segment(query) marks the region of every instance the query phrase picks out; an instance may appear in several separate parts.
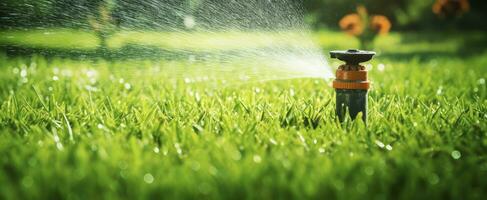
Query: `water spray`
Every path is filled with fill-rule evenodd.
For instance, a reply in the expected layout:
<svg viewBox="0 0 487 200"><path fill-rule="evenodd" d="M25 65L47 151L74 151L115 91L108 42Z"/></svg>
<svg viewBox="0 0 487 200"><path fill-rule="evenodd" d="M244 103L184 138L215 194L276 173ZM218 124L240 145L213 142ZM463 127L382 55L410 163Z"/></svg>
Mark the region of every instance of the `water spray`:
<svg viewBox="0 0 487 200"><path fill-rule="evenodd" d="M347 111L352 119L356 119L358 113L362 113L362 120L366 123L367 115L367 93L370 86L367 76L367 71L364 66L360 65L360 63L366 62L372 59L372 58L376 53L374 52L351 49L346 51L331 51L330 54L331 58L335 58L345 62L345 63L338 68L336 72L336 78L333 83L333 88L335 88L336 94L336 113L340 121L343 122Z"/></svg>

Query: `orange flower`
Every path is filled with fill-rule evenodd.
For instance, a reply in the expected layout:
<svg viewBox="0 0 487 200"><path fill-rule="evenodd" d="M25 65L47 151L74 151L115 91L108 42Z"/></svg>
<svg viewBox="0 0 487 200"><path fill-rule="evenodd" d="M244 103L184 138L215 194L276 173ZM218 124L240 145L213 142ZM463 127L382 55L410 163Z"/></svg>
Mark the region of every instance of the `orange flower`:
<svg viewBox="0 0 487 200"><path fill-rule="evenodd" d="M361 48L366 49L373 48L372 46L374 41L377 36L382 34L386 34L390 31L391 27L391 23L388 18L382 15L368 15L367 10L364 6L358 6L356 13L346 15L339 21L339 25L343 31L351 35L355 36L359 39Z"/></svg>
<svg viewBox="0 0 487 200"><path fill-rule="evenodd" d="M356 36L360 35L363 33L364 29L363 24L361 18L358 14L348 14L339 21L339 25L341 28L343 30L349 34Z"/></svg>
<svg viewBox="0 0 487 200"><path fill-rule="evenodd" d="M438 15L459 15L469 11L470 7L469 1L467 0L437 0L433 6L432 9L433 12Z"/></svg>
<svg viewBox="0 0 487 200"><path fill-rule="evenodd" d="M470 5L468 0L460 0L460 6L462 11L464 12L468 12L470 9Z"/></svg>
<svg viewBox="0 0 487 200"><path fill-rule="evenodd" d="M391 24L387 17L380 15L373 15L371 19L371 23L370 25L372 30L377 33L383 35L388 33L391 27Z"/></svg>

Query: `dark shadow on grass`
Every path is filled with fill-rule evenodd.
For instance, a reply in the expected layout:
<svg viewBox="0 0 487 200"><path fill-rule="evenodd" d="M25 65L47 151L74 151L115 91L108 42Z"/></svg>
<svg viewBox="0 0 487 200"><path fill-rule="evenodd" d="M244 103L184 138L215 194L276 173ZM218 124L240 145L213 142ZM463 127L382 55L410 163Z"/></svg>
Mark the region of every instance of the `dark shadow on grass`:
<svg viewBox="0 0 487 200"><path fill-rule="evenodd" d="M413 33L406 33L401 36L401 44L429 43L436 45L446 43L455 43L457 47L454 51L414 51L414 49L410 52L384 52L381 56L391 59L398 60L418 59L420 61L425 61L436 58L467 58L484 54L487 50L487 32L451 32L447 33L435 32L425 32L421 34Z"/></svg>
<svg viewBox="0 0 487 200"><path fill-rule="evenodd" d="M428 43L435 46L445 44L455 44L456 49L452 51L444 50L424 51L426 50L415 51L413 47L409 52L393 52L395 51L383 52L380 56L381 58L385 58L393 60L404 61L414 59L423 62L434 59L463 58L465 59L483 54L487 51L487 32L450 32L446 33L436 32L422 32L421 34L415 33L405 33L401 35L401 44L409 45L413 45L420 43Z"/></svg>
<svg viewBox="0 0 487 200"><path fill-rule="evenodd" d="M397 53L394 52L390 53L386 52L379 55L381 59L387 59L397 61L406 61L415 60L419 62L426 62L437 59L442 59L447 58L458 57L459 55L455 53L451 52L438 52L433 51L429 52L417 52Z"/></svg>
<svg viewBox="0 0 487 200"><path fill-rule="evenodd" d="M0 45L0 51L4 51L8 57L40 55L49 58L55 57L58 58L67 58L75 60L86 60L102 58L108 60L182 60L192 60L196 61L201 60L221 61L223 62L233 58L253 58L263 56L273 56L272 52L278 47L270 47L223 50L189 50L173 49L169 50L154 46L132 44L128 44L121 48L103 51L97 50L67 49L62 49L42 48L7 45ZM291 47L287 48L283 48L286 52L299 54L301 50Z"/></svg>
<svg viewBox="0 0 487 200"><path fill-rule="evenodd" d="M113 50L106 50L102 51L94 49L59 49L49 48L29 47L10 45L0 45L0 50L5 52L8 57L25 56L39 55L49 57L67 58L75 60L82 60L99 59L101 58L109 60L139 59L152 59L156 60L165 59L169 60L186 59L189 55L190 52L177 51L171 51L151 46L133 45L127 45L119 49Z"/></svg>
<svg viewBox="0 0 487 200"><path fill-rule="evenodd" d="M479 48L473 49L469 48L468 50L461 50L460 49L454 52L431 51L425 52L426 51L416 52L384 52L380 54L380 58L393 60L396 61L406 61L415 60L419 62L426 62L437 59L450 59L452 58L467 59L478 56L484 54L487 50L486 48ZM467 46L462 48L468 48Z"/></svg>

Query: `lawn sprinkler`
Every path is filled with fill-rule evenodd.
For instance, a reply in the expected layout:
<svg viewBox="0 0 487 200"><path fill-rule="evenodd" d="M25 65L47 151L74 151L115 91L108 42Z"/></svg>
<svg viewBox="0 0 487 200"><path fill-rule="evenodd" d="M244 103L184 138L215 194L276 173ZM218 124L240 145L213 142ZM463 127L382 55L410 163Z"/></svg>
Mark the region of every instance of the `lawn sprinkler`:
<svg viewBox="0 0 487 200"><path fill-rule="evenodd" d="M370 86L370 83L367 78L367 71L364 66L360 65L360 63L366 62L372 59L372 58L376 53L374 52L351 49L346 51L331 51L330 54L331 58L335 58L345 62L345 63L338 68L336 72L336 78L333 83L333 88L335 88L336 94L336 113L340 121L342 123L348 110L351 119L355 119L358 113L362 113L362 118L364 122L366 122L367 114L367 93Z"/></svg>

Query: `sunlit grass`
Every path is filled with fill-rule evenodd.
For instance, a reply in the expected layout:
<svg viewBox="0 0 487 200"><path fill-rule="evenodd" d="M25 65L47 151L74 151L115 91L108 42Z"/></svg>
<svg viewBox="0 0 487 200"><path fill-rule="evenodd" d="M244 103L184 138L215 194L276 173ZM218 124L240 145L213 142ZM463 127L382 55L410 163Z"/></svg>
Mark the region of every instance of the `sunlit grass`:
<svg viewBox="0 0 487 200"><path fill-rule="evenodd" d="M255 31L246 32L242 31L233 31L217 32L201 31L187 32L127 31L122 30L114 33L108 40L108 47L114 50L121 48L127 45L135 45L153 47L169 50L194 51L210 51L227 50L250 49L272 47L309 47L317 44L327 49L355 48L359 46L359 41L355 38L340 32L324 31L313 33L308 33L301 31L279 31L275 32ZM0 31L0 45L12 45L43 48L92 50L98 47L98 39L94 33L86 30L52 29L26 30L6 30ZM400 53L410 53L412 48L417 52L445 52L454 53L464 41L473 38L483 39L484 32L446 33L431 32L398 34L394 32L388 35L380 37L375 41L376 50ZM420 39L424 36L434 39Z"/></svg>
<svg viewBox="0 0 487 200"><path fill-rule="evenodd" d="M486 195L487 177L487 87L487 54L483 51L466 57L437 54L426 60L417 58L428 54L415 49L426 49L424 41L406 42L401 34L392 34L378 42L378 48L387 50L387 56L378 56L368 66L373 86L369 94L369 120L366 127L361 121L337 123L334 113L334 91L325 80L317 79L300 79L263 82L246 82L228 77L225 83L205 80L203 73L190 69L196 63L186 60L165 61L123 60L106 61L99 59L81 61L57 58L0 56L0 160L0 199L27 198L61 199L66 198L82 199L105 198L121 199L198 198L219 199L252 198L257 199L290 198L387 199L446 198L459 199L480 198ZM339 33L322 32L316 36L328 48L354 46L355 41ZM462 46L456 39L430 43L444 47L431 52L450 52L452 47ZM171 68L186 69L188 77L175 77L171 75ZM411 57L399 57L407 52Z"/></svg>
<svg viewBox="0 0 487 200"><path fill-rule="evenodd" d="M226 50L263 47L270 46L279 46L302 45L303 40L309 40L318 44L332 47L357 46L358 42L355 38L336 32L323 31L316 34L312 33L307 33L287 31L288 32L248 32L236 31L214 32L151 32L119 31L111 36L108 42L108 46L113 49L117 49L129 44L142 45L147 45L160 48L186 50ZM98 44L98 39L94 33L89 31L85 31L64 29L41 29L37 30L8 30L0 31L0 44L17 45L29 47L60 48L69 48L92 49L96 48ZM391 40L386 40L387 43Z"/></svg>
<svg viewBox="0 0 487 200"><path fill-rule="evenodd" d="M16 30L0 31L0 44L7 45L15 45L29 47L45 48L72 49L94 49L98 44L98 40L94 34L90 32L81 30L61 29L40 29L36 30Z"/></svg>
<svg viewBox="0 0 487 200"><path fill-rule="evenodd" d="M227 31L222 32L215 31L175 32L166 32L146 31L142 32L130 31L120 31L115 33L109 38L108 45L111 49L118 49L126 45L143 45L171 50L194 50L198 51L205 50L230 50L252 48L262 48L272 46L280 47L293 46L305 47L314 45L313 39L311 33L303 32L303 30L289 31L263 32L255 31L248 32L240 31ZM88 49L93 49L97 47L98 43L98 39L93 32L63 29L42 29L38 30L26 30L0 31L0 44L27 46L50 48L62 48L67 49L71 48Z"/></svg>
<svg viewBox="0 0 487 200"><path fill-rule="evenodd" d="M272 46L280 46L284 47L289 46L299 46L304 47L314 45L311 33L299 31L263 32L254 31L252 32L234 31L214 32L156 32L134 32L124 31L114 35L110 41L110 46L113 48L119 48L126 44L147 45L168 49L187 50L230 50L252 48L262 48Z"/></svg>

